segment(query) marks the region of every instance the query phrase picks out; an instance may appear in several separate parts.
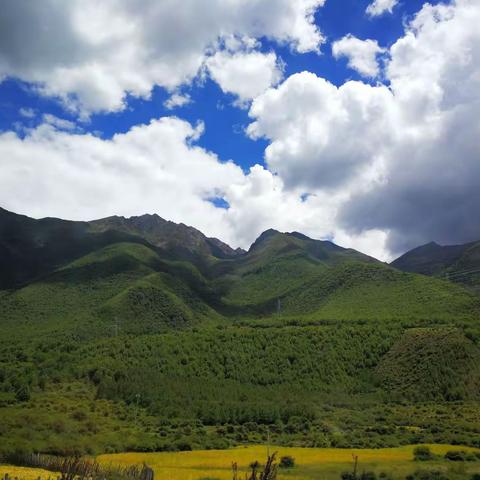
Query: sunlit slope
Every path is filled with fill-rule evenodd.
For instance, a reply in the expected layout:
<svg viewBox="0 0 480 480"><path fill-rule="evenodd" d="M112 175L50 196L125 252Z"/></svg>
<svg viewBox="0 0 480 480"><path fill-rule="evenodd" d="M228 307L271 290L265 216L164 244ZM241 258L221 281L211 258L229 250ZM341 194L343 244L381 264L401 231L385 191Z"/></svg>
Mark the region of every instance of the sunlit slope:
<svg viewBox="0 0 480 480"><path fill-rule="evenodd" d="M480 309L480 301L464 289L444 281L401 272L360 253L339 247L329 242L314 241L298 234L281 234L272 230L263 234L246 256L236 262L235 268L218 283L224 288L223 301L228 305L237 307L237 311L242 307L249 313L262 315L275 314L314 317L318 319L342 320L355 319L405 319L409 318L439 320L453 317L473 318Z"/></svg>
<svg viewBox="0 0 480 480"><path fill-rule="evenodd" d="M20 289L3 293L0 299L0 316L4 327L32 334L65 332L89 336L116 333L121 329L126 333L154 333L169 327L184 327L207 317L215 318L215 314L181 278L182 274L174 275L175 266L165 264L156 252L144 245L132 243L120 243L108 246L79 259Z"/></svg>
<svg viewBox="0 0 480 480"><path fill-rule="evenodd" d="M318 320L366 320L411 319L428 321L473 319L480 309L478 298L460 287L445 281L401 272L355 251L343 249L328 242L314 241L298 234L282 234L272 231L263 235L252 247L248 254L234 259L218 260L214 269L205 276L193 263L171 259L164 253L147 244L124 242L102 247L65 265L19 289L2 292L0 298L1 321L5 328L19 329L28 334L69 332L81 335L107 335L119 332L141 334L162 332L170 328L182 328L229 319L259 317L294 317Z"/></svg>

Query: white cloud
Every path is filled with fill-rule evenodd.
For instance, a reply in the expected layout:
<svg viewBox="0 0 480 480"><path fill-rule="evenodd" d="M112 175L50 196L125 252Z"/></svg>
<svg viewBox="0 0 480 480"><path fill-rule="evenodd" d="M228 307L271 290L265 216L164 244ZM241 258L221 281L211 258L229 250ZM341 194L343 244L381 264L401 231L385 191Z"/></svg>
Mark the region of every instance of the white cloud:
<svg viewBox="0 0 480 480"><path fill-rule="evenodd" d="M333 43L332 48L332 52L335 58L345 57L348 58L348 66L355 70L363 76L373 78L378 76L380 71L377 56L386 50L381 48L376 40L366 39L368 40L361 40L349 34L341 39Z"/></svg>
<svg viewBox="0 0 480 480"><path fill-rule="evenodd" d="M176 92L175 92L164 102L164 106L169 110L171 110L175 108L184 106L190 104L192 101L191 97L187 94L183 94Z"/></svg>
<svg viewBox="0 0 480 480"><path fill-rule="evenodd" d="M194 145L203 130L202 123L195 127L184 121L171 117L165 117L133 128L125 134L118 134L108 141L89 134L79 134L59 130L46 122L30 132L22 139L12 132L0 134L0 203L6 208L38 217L49 216L78 219L97 218L114 214L135 215L154 211L172 220L192 223L210 231L215 230L216 223L221 221L221 212L204 199L229 186L244 181L244 175L241 169L230 162L222 163L212 154Z"/></svg>
<svg viewBox="0 0 480 480"><path fill-rule="evenodd" d="M387 12L392 13L395 6L398 4L398 0L374 0L367 8L366 12L369 16L374 17L379 16Z"/></svg>
<svg viewBox="0 0 480 480"><path fill-rule="evenodd" d="M20 108L19 111L19 113L22 117L30 119L34 118L36 115L36 113L34 109L30 108Z"/></svg>
<svg viewBox="0 0 480 480"><path fill-rule="evenodd" d="M404 36L391 47L385 75L390 87L379 85L373 86L360 82L348 82L338 88L323 79L306 72L292 76L275 89L271 89L253 101L250 114L254 120L247 130L252 137L266 137L270 142L265 153L267 164L284 181L289 189L304 189L315 194L329 190L339 199L334 208L336 218L334 230L348 229L354 235L383 232L386 246L393 254L434 239L442 243L460 243L480 238L480 221L478 217L480 170L479 154L480 78L480 5L474 0L458 0L451 4L425 5L407 28Z"/></svg>
<svg viewBox="0 0 480 480"><path fill-rule="evenodd" d="M86 0L27 2L4 0L0 20L0 79L11 76L36 84L39 92L60 98L70 108L86 116L91 112L123 110L127 94L147 98L155 84L174 91L179 85L190 82L204 62L206 53L218 44L218 38L268 38L276 42L289 45L298 52L317 51L324 38L314 23L314 11L323 5L324 0L253 0L246 2L242 0L185 0L180 4L173 0L144 0L140 9L134 0Z"/></svg>
<svg viewBox="0 0 480 480"><path fill-rule="evenodd" d="M55 127L60 130L74 130L77 128L75 123L65 119L62 119L51 114L44 114L42 118L44 123L51 125Z"/></svg>
<svg viewBox="0 0 480 480"><path fill-rule="evenodd" d="M300 185L306 188L320 188L330 190L342 187L354 180L358 183L361 172L368 177L375 174L382 160L380 148L391 132L385 131L384 126L390 119L392 95L387 87L373 87L360 82L348 82L339 88L312 73L304 72L290 77L276 89L271 89L254 100L249 115L256 120L246 130L252 138L264 137L271 140L264 155L269 168L280 175L289 187ZM374 166L372 171L365 167Z"/></svg>
<svg viewBox="0 0 480 480"><path fill-rule="evenodd" d="M219 51L207 60L206 65L211 77L218 83L223 92L233 94L237 96L240 104L244 103L261 94L270 87L279 83L282 78L282 66L274 52L266 53L256 52L258 51L237 52Z"/></svg>

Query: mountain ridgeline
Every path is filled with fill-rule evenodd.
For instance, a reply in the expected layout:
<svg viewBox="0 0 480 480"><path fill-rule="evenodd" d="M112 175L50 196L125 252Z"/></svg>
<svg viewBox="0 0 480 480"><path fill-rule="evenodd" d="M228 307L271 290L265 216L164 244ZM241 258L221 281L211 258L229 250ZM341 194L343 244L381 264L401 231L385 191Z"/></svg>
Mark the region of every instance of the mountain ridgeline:
<svg viewBox="0 0 480 480"><path fill-rule="evenodd" d="M410 253L389 266L360 252L296 233L264 232L247 251L233 248L188 226L169 222L154 214L128 218L117 216L89 222L75 222L49 218L36 220L0 209L0 416L6 448L17 449L27 437L36 450L54 453L134 449L213 448L262 440L267 429L278 443L314 446L383 446L416 441L452 441L463 435L464 443L474 444L480 421L475 406L480 400L480 297L471 289L442 277L441 272L478 258L474 246L452 253L431 255L433 248ZM433 403L443 405L427 424L417 410ZM471 431L459 425L458 408L472 415ZM404 428L405 422L417 422L415 430Z"/></svg>

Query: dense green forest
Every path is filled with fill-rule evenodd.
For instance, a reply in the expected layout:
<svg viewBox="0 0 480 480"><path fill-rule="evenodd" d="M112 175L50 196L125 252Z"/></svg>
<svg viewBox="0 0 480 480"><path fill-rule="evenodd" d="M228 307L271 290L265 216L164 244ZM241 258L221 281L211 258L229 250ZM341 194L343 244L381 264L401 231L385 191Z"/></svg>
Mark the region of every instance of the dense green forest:
<svg viewBox="0 0 480 480"><path fill-rule="evenodd" d="M1 262L0 319L0 442L2 450L31 450L49 453L96 453L105 451L222 448L241 443L273 441L279 444L301 446L375 447L426 442L446 442L480 446L480 297L472 290L448 280L404 272L355 251L293 233L284 234L271 230L261 235L248 252L236 250L189 227L151 216L130 218L114 217L94 222L68 222L54 219L34 220L0 210L0 254Z"/></svg>

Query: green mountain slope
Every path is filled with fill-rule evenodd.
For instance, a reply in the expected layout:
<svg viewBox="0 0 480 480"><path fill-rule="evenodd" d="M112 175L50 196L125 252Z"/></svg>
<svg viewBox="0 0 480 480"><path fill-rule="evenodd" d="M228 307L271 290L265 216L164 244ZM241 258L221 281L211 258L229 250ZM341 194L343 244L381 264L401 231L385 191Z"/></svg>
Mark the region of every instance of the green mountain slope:
<svg viewBox="0 0 480 480"><path fill-rule="evenodd" d="M113 217L91 222L75 222L49 218L37 220L12 213L0 208L0 290L21 286L41 277L70 262L105 246L121 242L140 243L162 252L163 257L181 260L186 259L192 262L210 263L217 258L229 258L243 254L243 250L234 250L217 239L208 238L196 229L164 220L156 215L147 215L126 219L122 217Z"/></svg>
<svg viewBox="0 0 480 480"><path fill-rule="evenodd" d="M3 328L25 336L52 335L98 336L109 335L116 329L120 328L126 333L156 333L170 327L184 327L203 320L210 321L219 317L182 278L183 272L170 264L165 264L156 252L147 246L135 243L115 243L78 259L20 289L4 292L0 298L0 316Z"/></svg>
<svg viewBox="0 0 480 480"><path fill-rule="evenodd" d="M225 246L219 258L209 246L209 239L196 230L182 225L177 226L156 216L133 217L129 219L113 217L88 224L56 220L38 221L8 213L9 224L16 218L16 232L25 234L26 256L39 255L44 247L52 253L48 263L43 263L36 277L26 285L3 293L0 309L4 327L13 326L26 334L36 325L35 334L67 331L77 335L108 335L119 322L126 333L157 333L169 328L182 328L242 318L278 316L304 318L308 320L408 320L437 321L455 316L459 319L472 319L480 307L478 299L462 289L447 282L403 273L356 251L339 247L330 242L313 240L299 233L284 234L271 230L261 235L246 254L241 254ZM73 235L80 240L72 248L65 249ZM17 278L21 277L14 262L9 269ZM39 248L39 231L45 238ZM23 262L17 267L23 272ZM79 256L70 262L75 253ZM54 257L57 248L60 255Z"/></svg>
<svg viewBox="0 0 480 480"><path fill-rule="evenodd" d="M35 449L59 453L62 447L80 451L134 448L138 449L202 447L217 448L237 443L266 441L267 434L280 443L314 446L378 446L419 441L461 441L473 444L480 419L475 416L480 400L477 368L480 333L480 300L477 294L444 279L404 272L351 249L345 249L326 241L313 240L299 233L264 232L247 252L237 251L195 229L150 215L126 219L118 216L92 222L68 222L54 219L34 220L0 210L0 263L0 420L5 426L0 431L12 448L27 444L26 438L35 439ZM415 412L429 403L447 402L443 415L431 420L431 431ZM76 418L95 419L97 409L112 419L100 422L100 439L92 441L92 429ZM83 391L80 406L91 413L70 417L72 391ZM471 420L472 432L459 424L458 401ZM416 417L417 438L400 425L410 425ZM78 437L70 441L64 430L71 427ZM105 432L106 424L120 430ZM379 426L383 421L398 427Z"/></svg>
<svg viewBox="0 0 480 480"><path fill-rule="evenodd" d="M254 243L248 253L237 261L229 274L221 277L219 281L223 288L223 301L229 305L246 309L251 314L276 314L312 317L319 320L398 319L436 320L450 318L454 315L464 318L474 318L480 306L479 300L463 289L444 281L403 273L359 252L339 247L329 242L313 240L300 234L283 234L273 231L267 231Z"/></svg>
<svg viewBox="0 0 480 480"><path fill-rule="evenodd" d="M14 288L28 283L86 254L113 243L132 240L132 236L121 232L112 230L97 233L91 232L87 222L73 222L50 218L36 220L9 212L0 208L0 289ZM135 238L134 242L145 243L142 238Z"/></svg>

